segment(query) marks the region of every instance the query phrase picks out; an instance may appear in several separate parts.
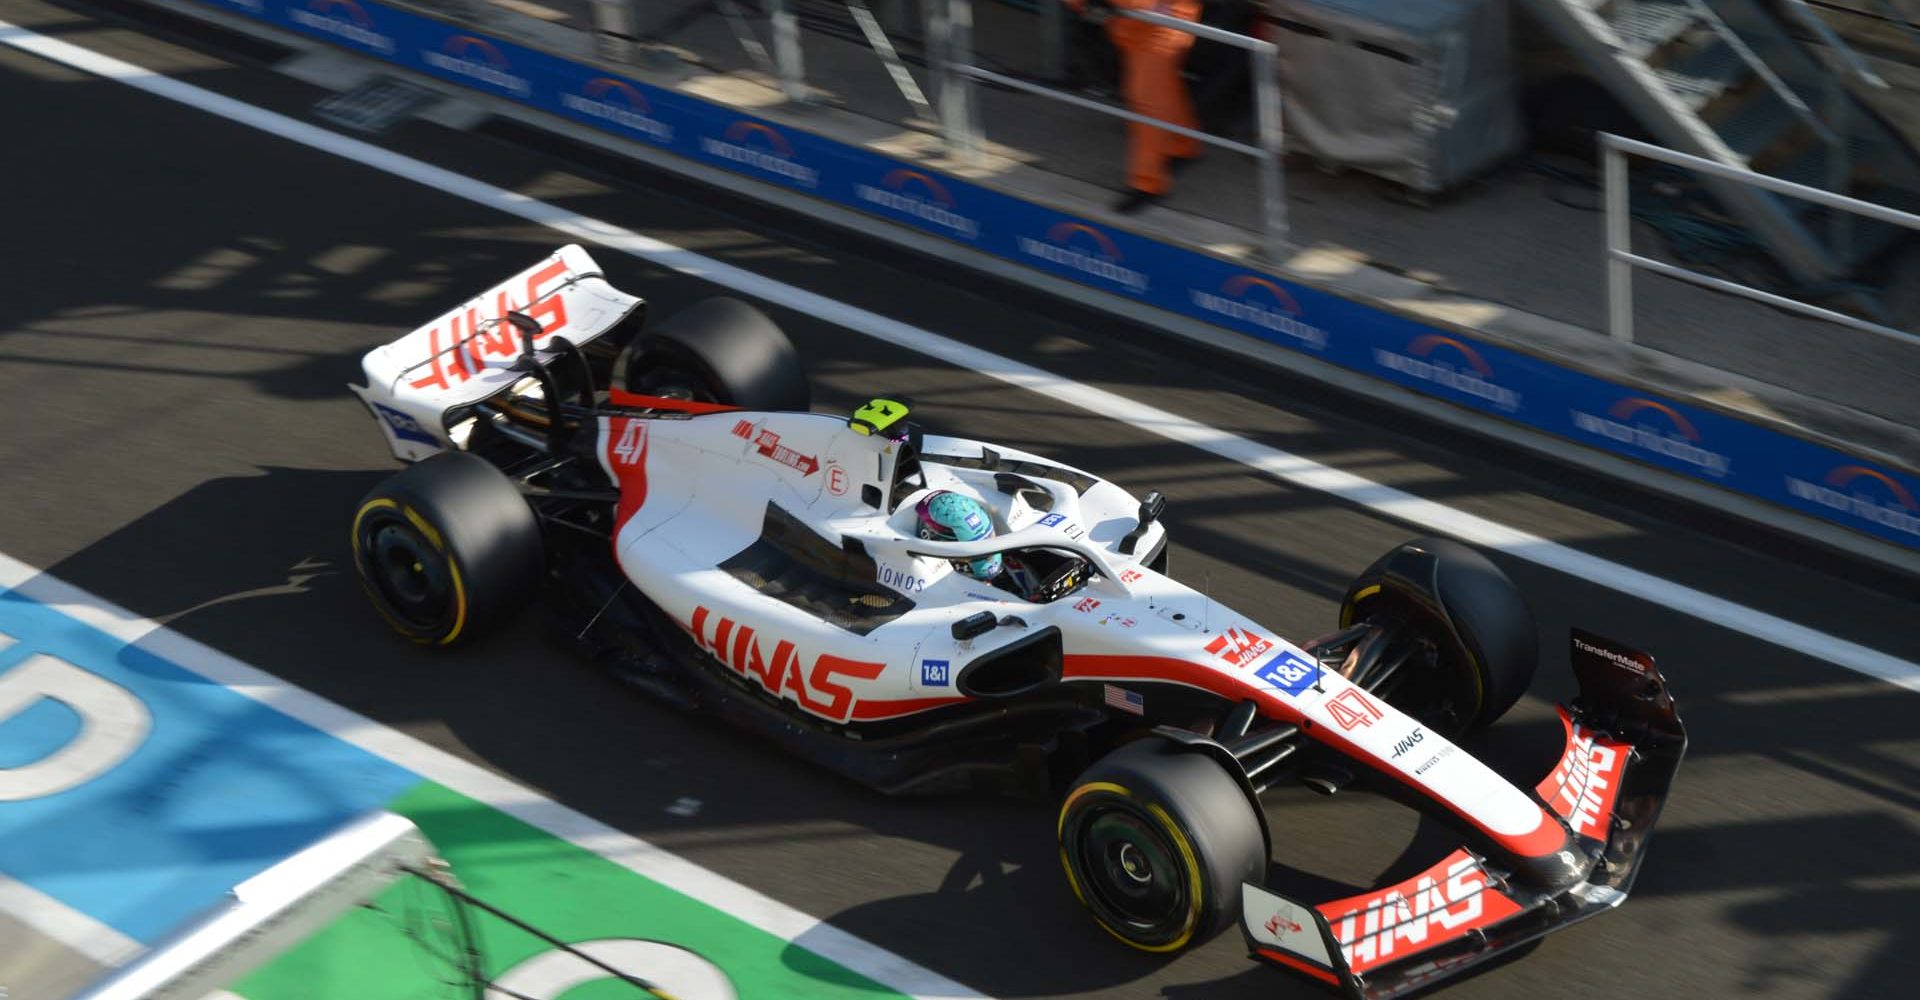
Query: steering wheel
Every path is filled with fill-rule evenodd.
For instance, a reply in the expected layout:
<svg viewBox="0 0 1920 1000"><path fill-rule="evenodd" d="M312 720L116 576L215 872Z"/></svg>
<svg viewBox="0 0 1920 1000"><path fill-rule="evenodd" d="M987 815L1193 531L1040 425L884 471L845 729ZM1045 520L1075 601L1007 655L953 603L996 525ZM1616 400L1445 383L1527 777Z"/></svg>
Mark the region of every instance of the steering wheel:
<svg viewBox="0 0 1920 1000"><path fill-rule="evenodd" d="M1090 564L1085 558L1074 556L1035 588L1029 599L1036 603L1049 603L1072 593L1084 585Z"/></svg>

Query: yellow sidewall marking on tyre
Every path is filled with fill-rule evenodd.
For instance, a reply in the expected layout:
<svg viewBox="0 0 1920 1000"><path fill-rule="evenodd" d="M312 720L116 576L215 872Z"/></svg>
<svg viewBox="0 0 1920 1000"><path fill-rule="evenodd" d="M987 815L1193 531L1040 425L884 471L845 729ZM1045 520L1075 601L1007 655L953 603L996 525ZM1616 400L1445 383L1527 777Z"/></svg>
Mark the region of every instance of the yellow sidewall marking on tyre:
<svg viewBox="0 0 1920 1000"><path fill-rule="evenodd" d="M452 578L455 604L455 619L449 631L438 639L419 637L389 613L379 595L361 569L363 589L367 590L377 610L397 632L416 642L448 644L456 640L462 633L467 616L467 602L462 574L451 552L447 550L440 534L422 515L390 498L376 498L363 504L356 514L352 528L352 545L355 557L356 569L360 570L362 562L361 525L368 513L381 509L396 510L417 528L442 555Z"/></svg>
<svg viewBox="0 0 1920 1000"><path fill-rule="evenodd" d="M1159 945L1142 944L1127 937L1096 916L1096 924L1123 943L1135 949L1152 953L1163 953L1177 950L1189 943L1197 926L1202 905L1203 883L1196 856L1188 840L1166 811L1157 804L1146 803L1146 810L1169 834L1181 856L1187 870L1191 901L1183 929L1173 941ZM1056 839L1063 837L1066 818L1074 803L1085 795L1097 792L1106 792L1130 799L1136 798L1126 787L1110 782L1092 782L1075 788L1063 803L1057 826ZM1061 860L1071 888L1084 907L1086 899L1074 874L1064 842L1061 846Z"/></svg>
<svg viewBox="0 0 1920 1000"><path fill-rule="evenodd" d="M1373 584L1362 588L1353 595L1343 606L1341 610L1340 627L1345 628L1352 625L1353 611L1360 602L1375 595L1381 591L1383 585Z"/></svg>
<svg viewBox="0 0 1920 1000"><path fill-rule="evenodd" d="M1173 951L1186 945L1196 929L1203 902L1203 877L1194 852L1188 840L1169 814L1158 804L1148 802L1147 807L1149 813L1161 822L1174 841L1186 865L1188 875L1191 901L1185 925L1179 937L1165 945L1144 948L1144 950L1159 952Z"/></svg>

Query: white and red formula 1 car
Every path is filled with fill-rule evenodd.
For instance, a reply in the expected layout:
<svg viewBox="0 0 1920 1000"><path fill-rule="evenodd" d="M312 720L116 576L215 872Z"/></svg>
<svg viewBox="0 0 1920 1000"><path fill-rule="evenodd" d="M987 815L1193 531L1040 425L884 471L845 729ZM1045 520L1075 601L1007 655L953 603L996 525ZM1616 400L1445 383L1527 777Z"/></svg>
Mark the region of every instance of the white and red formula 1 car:
<svg viewBox="0 0 1920 1000"><path fill-rule="evenodd" d="M643 302L612 288L583 249L571 246L366 358L363 398L406 467L369 494L354 518L351 543L366 592L394 629L421 643L450 644L540 598L560 618L559 632L656 698L721 714L789 751L891 793L981 786L1064 794L1057 829L1069 886L1103 928L1136 949L1173 953L1237 921L1255 956L1364 998L1412 991L1623 901L1687 743L1664 681L1648 656L1576 631L1571 656L1581 696L1565 709L1565 753L1536 788L1516 787L1453 741L1501 716L1528 688L1536 656L1535 626L1511 582L1479 553L1432 538L1398 546L1351 584L1336 632L1300 645L1170 577L1160 495L1138 499L1101 478L1025 451L920 432L903 400L880 397L848 417L813 413L795 350L769 318L737 300L713 299L642 331ZM1298 902L1266 889L1271 840L1259 796L1281 780L1307 780L1329 793L1358 776L1457 828L1462 846L1410 880L1332 901ZM928 540L917 526L916 503L933 490L957 491L985 505L995 531L978 541ZM996 553L1008 569L985 581L957 570Z"/></svg>

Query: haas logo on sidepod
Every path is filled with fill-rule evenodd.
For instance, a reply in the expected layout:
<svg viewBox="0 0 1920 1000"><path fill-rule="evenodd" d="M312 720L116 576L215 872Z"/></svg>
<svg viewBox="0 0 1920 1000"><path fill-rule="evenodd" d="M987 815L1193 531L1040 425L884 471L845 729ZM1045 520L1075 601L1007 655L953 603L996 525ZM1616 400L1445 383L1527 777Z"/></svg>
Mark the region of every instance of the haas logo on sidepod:
<svg viewBox="0 0 1920 1000"><path fill-rule="evenodd" d="M714 615L707 607L696 607L688 629L700 645L738 675L756 681L768 694L791 700L810 713L838 722L848 722L854 701L853 693L835 678L871 680L883 673L885 664L856 661L823 652L814 659L810 671L804 670L793 641L778 639L770 655L765 654L753 628L723 616Z"/></svg>

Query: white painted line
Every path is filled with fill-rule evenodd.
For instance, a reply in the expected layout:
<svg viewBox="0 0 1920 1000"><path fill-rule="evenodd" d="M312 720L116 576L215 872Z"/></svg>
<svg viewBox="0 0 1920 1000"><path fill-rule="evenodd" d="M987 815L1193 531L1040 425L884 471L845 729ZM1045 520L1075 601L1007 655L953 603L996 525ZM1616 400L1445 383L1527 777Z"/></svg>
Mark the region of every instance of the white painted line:
<svg viewBox="0 0 1920 1000"><path fill-rule="evenodd" d="M112 968L128 961L144 949L139 943L117 930L27 885L0 873L0 913L12 918L103 968Z"/></svg>
<svg viewBox="0 0 1920 1000"><path fill-rule="evenodd" d="M438 190L693 277L700 278L966 368L1264 472L1294 486L1319 491L1413 525L1522 559L1919 693L1920 665L1779 617L1319 463L1122 396L1079 383L893 319L463 175L148 71L135 65L0 22L0 43L139 89Z"/></svg>
<svg viewBox="0 0 1920 1000"><path fill-rule="evenodd" d="M377 723L153 621L143 618L0 552L0 590L10 590L188 670L477 801L606 858L652 880L896 990L926 1000L981 1000L983 995L740 884L550 800L488 770ZM73 942L113 941L82 927ZM0 882L0 909L8 905L9 883Z"/></svg>

